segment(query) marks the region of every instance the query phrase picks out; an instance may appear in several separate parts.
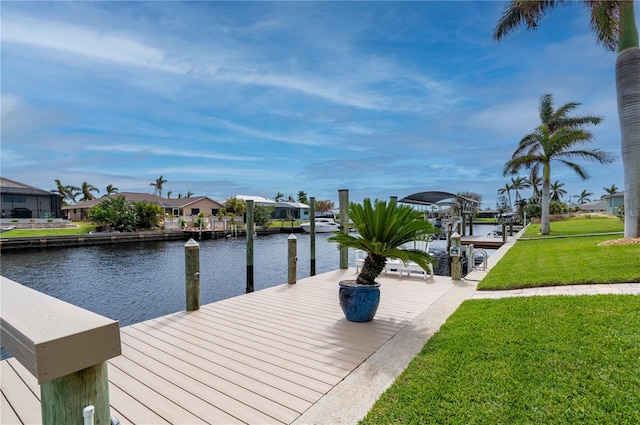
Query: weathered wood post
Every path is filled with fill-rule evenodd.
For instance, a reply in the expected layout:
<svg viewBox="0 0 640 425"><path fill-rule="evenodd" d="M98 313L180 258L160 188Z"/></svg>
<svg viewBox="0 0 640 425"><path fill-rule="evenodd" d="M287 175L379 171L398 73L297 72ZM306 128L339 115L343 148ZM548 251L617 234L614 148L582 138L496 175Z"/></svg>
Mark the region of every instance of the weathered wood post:
<svg viewBox="0 0 640 425"><path fill-rule="evenodd" d="M507 241L506 226L506 222L503 221L502 226L502 238L503 242L505 242Z"/></svg>
<svg viewBox="0 0 640 425"><path fill-rule="evenodd" d="M342 228L343 233L348 233L348 213L347 213L349 204L348 189L339 189L339 199L340 221ZM340 248L340 269L348 269L348 248Z"/></svg>
<svg viewBox="0 0 640 425"><path fill-rule="evenodd" d="M246 225L246 293L254 292L254 267L253 258L254 248L253 244L254 240L253 238L254 232L254 200L247 200L246 217L247 222Z"/></svg>
<svg viewBox="0 0 640 425"><path fill-rule="evenodd" d="M199 271L200 267L199 260L199 244L192 238L184 245L185 251L185 273L186 295L186 311L194 311L199 309L200 291L200 275Z"/></svg>
<svg viewBox="0 0 640 425"><path fill-rule="evenodd" d="M297 240L296 236L292 233L288 238L288 284L296 284L296 277L297 269L296 265L297 261Z"/></svg>
<svg viewBox="0 0 640 425"><path fill-rule="evenodd" d="M316 272L316 251L315 228L315 197L310 197L310 276L315 276Z"/></svg>
<svg viewBox="0 0 640 425"><path fill-rule="evenodd" d="M95 365L65 376L40 384L42 420L44 425L51 424L60 424L81 423L77 420L83 417L83 409L88 405L94 405L94 424L111 424L108 387L107 362L102 362Z"/></svg>

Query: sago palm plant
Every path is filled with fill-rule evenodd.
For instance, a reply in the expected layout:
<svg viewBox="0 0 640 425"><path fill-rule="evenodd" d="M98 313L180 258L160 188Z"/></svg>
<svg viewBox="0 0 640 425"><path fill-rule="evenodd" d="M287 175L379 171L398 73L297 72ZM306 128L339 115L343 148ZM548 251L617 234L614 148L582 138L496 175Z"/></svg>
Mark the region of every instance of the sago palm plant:
<svg viewBox="0 0 640 425"><path fill-rule="evenodd" d="M431 256L425 251L403 248L403 245L416 240L424 240L436 232L430 221L425 220L422 213L415 210L409 205L399 205L394 201L389 202L378 200L372 201L366 197L362 204L356 203L351 203L348 210L348 215L358 235L354 236L337 230L329 240L338 243L340 248L351 248L363 250L368 254L357 278L357 285L374 285L376 279L385 268L387 258L396 258L406 262L412 261L424 269L428 270L428 264L433 261Z"/></svg>

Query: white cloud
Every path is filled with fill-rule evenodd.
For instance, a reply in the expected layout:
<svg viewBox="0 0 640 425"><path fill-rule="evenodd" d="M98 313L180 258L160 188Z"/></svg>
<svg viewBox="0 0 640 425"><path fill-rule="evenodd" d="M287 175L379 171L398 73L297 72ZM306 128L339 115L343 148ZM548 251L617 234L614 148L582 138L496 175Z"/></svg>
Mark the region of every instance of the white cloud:
<svg viewBox="0 0 640 425"><path fill-rule="evenodd" d="M115 145L97 145L84 147L87 150L92 151L117 152L139 154L149 154L161 156L178 157L197 158L223 160L238 161L259 161L262 159L257 157L234 155L213 153L210 151L205 152L193 151L177 148L166 148L144 145L129 145L117 144Z"/></svg>
<svg viewBox="0 0 640 425"><path fill-rule="evenodd" d="M183 64L171 63L167 60L165 52L155 47L149 46L132 39L119 35L112 35L105 31L100 31L73 25L41 20L23 16L14 16L10 19L3 19L1 37L3 43L12 43L56 50L86 57L123 64L157 69L170 72L184 73L189 69Z"/></svg>

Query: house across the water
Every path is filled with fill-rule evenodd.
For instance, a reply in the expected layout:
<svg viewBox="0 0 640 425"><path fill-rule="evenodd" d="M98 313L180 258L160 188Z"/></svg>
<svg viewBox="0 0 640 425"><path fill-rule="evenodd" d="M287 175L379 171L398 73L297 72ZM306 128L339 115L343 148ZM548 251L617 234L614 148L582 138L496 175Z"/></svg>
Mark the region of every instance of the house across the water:
<svg viewBox="0 0 640 425"><path fill-rule="evenodd" d="M131 192L121 192L111 196L124 196L130 202L138 202L147 201L162 207L166 215L178 217L192 217L202 213L206 216L215 215L223 206L219 203L205 196L186 197L173 199L160 197L152 194ZM88 210L108 198L104 195L103 197L62 207L62 209L69 219L75 221L79 221L88 220Z"/></svg>

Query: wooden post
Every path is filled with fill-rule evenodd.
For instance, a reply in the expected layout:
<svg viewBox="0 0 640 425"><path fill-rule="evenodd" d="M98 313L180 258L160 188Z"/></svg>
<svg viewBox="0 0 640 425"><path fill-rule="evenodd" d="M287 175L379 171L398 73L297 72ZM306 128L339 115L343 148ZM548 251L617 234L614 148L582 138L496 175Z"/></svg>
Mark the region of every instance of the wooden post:
<svg viewBox="0 0 640 425"><path fill-rule="evenodd" d="M315 197L310 197L310 276L315 276L316 272L316 251L315 228Z"/></svg>
<svg viewBox="0 0 640 425"><path fill-rule="evenodd" d="M348 231L348 213L347 213L349 204L348 189L339 189L339 197L340 219L340 223L342 227L342 232L346 234ZM340 269L348 269L348 248L340 248Z"/></svg>
<svg viewBox="0 0 640 425"><path fill-rule="evenodd" d="M186 294L186 311L194 311L199 309L200 291L200 275L199 271L200 267L199 260L199 244L194 239L190 239L185 245L185 272Z"/></svg>
<svg viewBox="0 0 640 425"><path fill-rule="evenodd" d="M246 218L247 216L246 230L246 293L254 292L254 274L253 251L254 215L254 200L247 200Z"/></svg>
<svg viewBox="0 0 640 425"><path fill-rule="evenodd" d="M503 242L505 242L507 241L506 226L506 222L503 221L502 226L502 238Z"/></svg>
<svg viewBox="0 0 640 425"><path fill-rule="evenodd" d="M292 233L288 238L288 284L296 284L296 277L297 269L296 265L297 259L297 240L296 236Z"/></svg>
<svg viewBox="0 0 640 425"><path fill-rule="evenodd" d="M396 202L397 204L398 198L397 196L396 196L390 196L390 202Z"/></svg>
<svg viewBox="0 0 640 425"><path fill-rule="evenodd" d="M111 420L108 388L107 363L103 362L79 371L44 383L40 384L42 420L43 425L72 424L83 424L83 408L89 405L95 406L94 421L95 425L109 425Z"/></svg>

